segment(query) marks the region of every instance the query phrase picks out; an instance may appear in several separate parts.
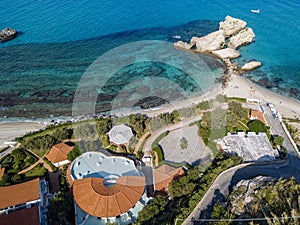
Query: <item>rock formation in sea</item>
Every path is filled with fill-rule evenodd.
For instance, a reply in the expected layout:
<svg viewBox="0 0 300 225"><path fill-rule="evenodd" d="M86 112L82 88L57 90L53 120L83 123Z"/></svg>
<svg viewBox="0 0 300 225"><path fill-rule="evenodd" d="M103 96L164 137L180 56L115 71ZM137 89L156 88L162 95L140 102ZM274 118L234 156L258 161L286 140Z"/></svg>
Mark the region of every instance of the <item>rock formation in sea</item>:
<svg viewBox="0 0 300 225"><path fill-rule="evenodd" d="M1 31L0 32L0 41L3 42L8 41L16 37L17 35L17 31L15 29L9 28L5 28Z"/></svg>
<svg viewBox="0 0 300 225"><path fill-rule="evenodd" d="M230 48L226 48L224 49L223 49L212 51L212 54L218 57L218 58L225 59L232 59L237 58L241 55L240 54L237 50Z"/></svg>
<svg viewBox="0 0 300 225"><path fill-rule="evenodd" d="M220 22L219 25L219 30L223 30L224 31L224 35L225 37L229 37L236 34L240 31L246 27L247 23L244 21L240 19L234 18L230 16L226 16L225 20Z"/></svg>
<svg viewBox="0 0 300 225"><path fill-rule="evenodd" d="M252 29L247 27L247 28L242 29L240 32L235 35L231 37L227 45L227 46L231 48L236 49L244 45L252 43L254 39L255 35Z"/></svg>
<svg viewBox="0 0 300 225"><path fill-rule="evenodd" d="M257 61L251 61L245 64L240 68L243 70L247 70L247 71L256 69L257 68L261 66L262 64L261 62Z"/></svg>
<svg viewBox="0 0 300 225"><path fill-rule="evenodd" d="M196 46L196 49L201 52L209 52L221 49L224 47L225 41L224 31L223 30L219 30L205 36L198 38L200 37L193 37L190 42L190 43L192 46Z"/></svg>
<svg viewBox="0 0 300 225"><path fill-rule="evenodd" d="M262 65L257 61L252 61L246 64L242 68L238 68L237 64L230 61L235 58L240 57L240 53L237 49L242 46L252 43L254 41L255 35L252 29L248 27L246 27L247 23L240 19L234 18L230 16L226 16L225 20L219 23L219 30L202 37L192 37L189 43L181 41L174 43L174 47L176 48L194 52L197 53L209 53L216 57L222 59L226 66L226 70L222 79L223 86L226 86L227 82L232 74L240 74L246 71L255 69Z"/></svg>

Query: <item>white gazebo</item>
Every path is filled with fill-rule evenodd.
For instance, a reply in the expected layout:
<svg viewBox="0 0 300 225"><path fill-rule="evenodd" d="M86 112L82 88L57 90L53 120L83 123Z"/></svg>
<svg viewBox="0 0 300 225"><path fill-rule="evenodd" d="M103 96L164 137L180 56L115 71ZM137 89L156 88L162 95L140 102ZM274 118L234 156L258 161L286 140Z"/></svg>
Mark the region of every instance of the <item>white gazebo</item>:
<svg viewBox="0 0 300 225"><path fill-rule="evenodd" d="M114 144L119 146L120 145L128 145L132 137L134 136L131 128L123 124L120 125L114 126L113 126L111 130L108 133L110 142Z"/></svg>

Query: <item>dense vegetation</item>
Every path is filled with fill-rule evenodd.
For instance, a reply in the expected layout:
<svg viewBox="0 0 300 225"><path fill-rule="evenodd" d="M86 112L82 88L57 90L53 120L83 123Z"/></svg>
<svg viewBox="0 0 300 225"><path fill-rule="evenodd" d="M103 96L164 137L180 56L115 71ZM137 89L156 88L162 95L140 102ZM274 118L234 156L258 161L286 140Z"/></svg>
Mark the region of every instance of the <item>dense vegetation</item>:
<svg viewBox="0 0 300 225"><path fill-rule="evenodd" d="M198 167L196 167L188 171L187 175L180 178L172 182L169 187L169 191L171 200L163 196L158 196L139 213L138 220L135 224L143 225L168 224L174 224L177 217L182 222L192 211L196 206L201 199L212 183L221 172L231 167L240 163L241 159L237 157L229 157L225 155L219 154L214 160L211 166L204 171L200 171Z"/></svg>
<svg viewBox="0 0 300 225"><path fill-rule="evenodd" d="M19 172L25 169L37 161L37 159L27 151L21 148L19 148L12 151L12 153L7 155L0 160L1 167L5 169L5 173L0 182L0 186L8 185L13 184L19 183L21 182L24 175L18 175Z"/></svg>
<svg viewBox="0 0 300 225"><path fill-rule="evenodd" d="M70 128L60 128L54 129L52 128L49 133L44 131L39 134L40 133L34 133L34 135L25 136L17 140L21 142L22 146L26 148L31 150L41 157L42 156L55 144L59 143L63 140L69 139L71 138L73 134L73 130Z"/></svg>
<svg viewBox="0 0 300 225"><path fill-rule="evenodd" d="M71 196L70 195L70 190L69 185L66 178L66 171L67 167L65 166L62 171L62 173L59 177L60 190L59 191L53 198L50 202L49 208L50 224L53 225L69 225L74 224L73 205L73 201Z"/></svg>
<svg viewBox="0 0 300 225"><path fill-rule="evenodd" d="M82 152L80 150L79 145L78 147L77 143L69 153L68 152L67 159L71 162L82 154Z"/></svg>
<svg viewBox="0 0 300 225"><path fill-rule="evenodd" d="M300 201L299 197L300 193L300 184L296 182L294 178L289 178L291 179L287 179L276 181L271 181L264 185L263 185L256 190L251 201L247 203L247 207L244 207L244 213L237 215L235 210L233 210L232 206L232 202L237 198L234 196L239 196L243 201L243 191L241 194L239 189L234 191L230 194L228 203L224 204L217 204L214 206L214 210L211 216L214 219L224 219L233 218L237 219L242 218L250 218L249 222L244 222L244 224L286 225L294 225L299 224L300 206ZM221 221L219 222L215 222L210 224L222 225L226 225L235 224L231 221ZM251 218L264 218L266 219L258 222L254 221L251 221Z"/></svg>

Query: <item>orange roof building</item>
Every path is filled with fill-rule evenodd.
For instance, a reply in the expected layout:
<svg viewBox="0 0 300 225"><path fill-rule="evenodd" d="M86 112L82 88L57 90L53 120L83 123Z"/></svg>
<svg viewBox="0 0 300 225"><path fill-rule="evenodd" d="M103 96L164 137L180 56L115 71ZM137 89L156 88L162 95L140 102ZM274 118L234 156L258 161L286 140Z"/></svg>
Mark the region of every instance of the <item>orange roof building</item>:
<svg viewBox="0 0 300 225"><path fill-rule="evenodd" d="M53 146L45 157L55 166L58 167L66 164L70 162L67 158L68 153L73 149L73 146L69 146L68 144L64 143L60 143Z"/></svg>
<svg viewBox="0 0 300 225"><path fill-rule="evenodd" d="M108 223L125 224L129 224L137 219L138 212L142 210L148 200L145 190L145 177L136 167L134 161L126 157L112 156L108 156L99 152L86 152L72 162L71 166L69 167L68 180L72 186L75 203L76 219L75 217L76 224L82 224L83 221L87 224L104 224Z"/></svg>
<svg viewBox="0 0 300 225"><path fill-rule="evenodd" d="M258 110L250 110L250 119L253 120L259 120L265 124L266 124L266 123L263 113Z"/></svg>
<svg viewBox="0 0 300 225"><path fill-rule="evenodd" d="M22 209L9 214L0 215L0 225L40 225L40 221L39 214L38 206L32 206L34 207Z"/></svg>
<svg viewBox="0 0 300 225"><path fill-rule="evenodd" d="M39 180L38 178L33 180L15 185L0 187L0 222L3 216L3 219L5 214L5 221L12 221L6 224L24 224L22 223L14 223L13 221L19 221L10 214L18 215L19 214L27 214L29 213L22 210L30 208L35 206L39 209L38 212L43 213L46 209L49 203L48 200L47 195L49 192L49 188L47 182L44 180ZM39 221L39 223L42 219L43 215L41 213ZM18 212L21 210L22 212Z"/></svg>
<svg viewBox="0 0 300 225"><path fill-rule="evenodd" d="M170 183L175 179L185 174L185 171L181 168L175 168L169 165L165 164L162 165L154 170L155 189L157 191L167 191Z"/></svg>

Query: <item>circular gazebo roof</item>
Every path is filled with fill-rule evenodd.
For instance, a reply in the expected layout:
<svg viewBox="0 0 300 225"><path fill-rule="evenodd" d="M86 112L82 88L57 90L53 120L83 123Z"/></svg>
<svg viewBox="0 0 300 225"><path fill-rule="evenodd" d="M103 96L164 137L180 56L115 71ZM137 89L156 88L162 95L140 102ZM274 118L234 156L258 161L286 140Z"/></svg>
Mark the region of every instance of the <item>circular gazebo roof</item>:
<svg viewBox="0 0 300 225"><path fill-rule="evenodd" d="M124 144L128 144L130 140L133 136L133 134L131 128L123 124L115 126L113 126L111 130L108 132L109 138L110 141L118 145Z"/></svg>

